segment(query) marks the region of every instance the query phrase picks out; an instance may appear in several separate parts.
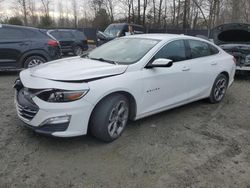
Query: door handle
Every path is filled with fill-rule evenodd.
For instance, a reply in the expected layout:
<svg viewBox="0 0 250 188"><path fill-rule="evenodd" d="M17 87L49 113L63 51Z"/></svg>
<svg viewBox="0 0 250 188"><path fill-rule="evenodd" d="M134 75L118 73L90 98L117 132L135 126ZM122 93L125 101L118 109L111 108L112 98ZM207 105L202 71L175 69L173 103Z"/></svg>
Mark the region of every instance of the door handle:
<svg viewBox="0 0 250 188"><path fill-rule="evenodd" d="M216 62L212 62L211 65L213 66L219 64Z"/></svg>
<svg viewBox="0 0 250 188"><path fill-rule="evenodd" d="M183 67L182 71L189 71L191 69L188 67Z"/></svg>

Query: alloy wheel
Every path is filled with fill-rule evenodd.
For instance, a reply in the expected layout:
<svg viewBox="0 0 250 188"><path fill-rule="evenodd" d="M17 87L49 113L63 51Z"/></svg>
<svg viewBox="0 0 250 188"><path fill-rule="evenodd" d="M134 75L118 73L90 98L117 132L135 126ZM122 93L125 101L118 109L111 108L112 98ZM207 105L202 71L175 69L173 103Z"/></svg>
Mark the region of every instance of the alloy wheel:
<svg viewBox="0 0 250 188"><path fill-rule="evenodd" d="M31 68L39 65L44 63L42 60L38 59L32 59L28 64L28 68Z"/></svg>
<svg viewBox="0 0 250 188"><path fill-rule="evenodd" d="M124 101L119 101L111 111L109 118L108 132L110 136L110 137L115 138L119 136L121 134L125 127L128 120L129 113L128 104Z"/></svg>
<svg viewBox="0 0 250 188"><path fill-rule="evenodd" d="M223 100L222 99L224 96L226 92L227 88L227 80L224 78L222 78L218 80L215 87L214 92L214 97L216 100L217 101Z"/></svg>

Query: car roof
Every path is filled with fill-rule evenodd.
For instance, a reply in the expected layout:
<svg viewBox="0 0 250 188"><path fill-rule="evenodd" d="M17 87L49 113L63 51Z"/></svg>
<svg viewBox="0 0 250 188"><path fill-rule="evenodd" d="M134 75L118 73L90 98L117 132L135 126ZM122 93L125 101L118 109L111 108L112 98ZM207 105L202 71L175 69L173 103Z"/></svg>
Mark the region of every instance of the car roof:
<svg viewBox="0 0 250 188"><path fill-rule="evenodd" d="M41 29L39 29L34 27L30 27L17 25L4 24L0 24L1 26L6 27L16 28L25 29L39 30Z"/></svg>
<svg viewBox="0 0 250 188"><path fill-rule="evenodd" d="M109 25L117 25L126 26L130 25L133 26L145 28L141 25L132 23L113 23Z"/></svg>
<svg viewBox="0 0 250 188"><path fill-rule="evenodd" d="M204 41L209 42L209 41L199 38L185 35L181 34L136 34L138 35L134 35L126 36L126 38L137 38L152 39L164 41L175 39L191 39Z"/></svg>
<svg viewBox="0 0 250 188"><path fill-rule="evenodd" d="M48 32L54 31L56 31L63 32L61 31L66 32L82 32L82 31L71 29L51 29L47 31L50 31Z"/></svg>

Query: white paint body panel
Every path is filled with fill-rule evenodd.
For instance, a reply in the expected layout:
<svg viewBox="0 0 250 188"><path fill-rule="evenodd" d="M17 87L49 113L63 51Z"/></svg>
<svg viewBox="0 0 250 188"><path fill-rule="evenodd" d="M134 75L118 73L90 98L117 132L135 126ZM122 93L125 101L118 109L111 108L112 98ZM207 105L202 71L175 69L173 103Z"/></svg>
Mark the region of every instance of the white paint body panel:
<svg viewBox="0 0 250 188"><path fill-rule="evenodd" d="M79 57L60 60L40 66L36 68L26 70L21 72L20 76L21 80L25 87L34 89L49 88L53 88L71 90L89 89L89 93L80 100L68 103L49 103L35 97L34 102L39 106L40 110L33 120L27 123L32 126L39 126L45 120L52 117L67 115L71 115L72 117L69 127L65 132L57 132L53 133L54 136L65 137L77 136L86 134L91 113L98 102L106 96L112 93L121 91L126 92L132 95L136 102L136 113L135 120L169 109L186 104L190 102L209 97L215 78L221 73L226 71L229 75L230 86L233 82L236 67L233 61L233 57L229 55L219 48L220 53L215 55L174 63L172 67L166 68L160 68L146 69L145 66L155 53L164 45L171 41L179 39L187 39L204 40L182 35L158 35L137 35L128 37L136 37L157 39L161 41L144 56L141 60L134 64L128 66L122 65L114 65L96 61L89 60L85 60ZM69 83L72 81L96 78L97 77L111 76L89 82L75 83ZM56 80L62 80L68 82L54 81Z"/></svg>

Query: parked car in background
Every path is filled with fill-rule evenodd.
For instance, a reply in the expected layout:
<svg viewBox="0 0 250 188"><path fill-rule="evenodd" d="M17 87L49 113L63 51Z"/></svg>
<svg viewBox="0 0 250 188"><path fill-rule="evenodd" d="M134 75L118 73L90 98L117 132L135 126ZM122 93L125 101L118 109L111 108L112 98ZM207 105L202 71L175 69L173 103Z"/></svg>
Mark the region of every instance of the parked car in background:
<svg viewBox="0 0 250 188"><path fill-rule="evenodd" d="M131 27L133 31L133 34L141 34L145 33L145 29L143 26L135 24L121 23L114 23L116 24L111 24L106 28L104 32L98 31L97 36L97 46L99 46L118 37L120 37L124 36L129 35L129 27Z"/></svg>
<svg viewBox="0 0 250 188"><path fill-rule="evenodd" d="M29 68L46 62L60 58L61 54L59 43L55 40L47 35L45 31L40 29L29 27L18 26L8 25L0 25L0 70L13 69Z"/></svg>
<svg viewBox="0 0 250 188"><path fill-rule="evenodd" d="M129 119L135 120L201 99L208 98L211 103L217 103L222 101L229 86L233 83L236 65L232 56L208 41L197 38L180 35L156 34L146 34L148 35L128 36L114 40L99 47L80 57L76 57L60 60L22 71L15 83L16 93L16 104L18 117L28 125L28 127L39 133L60 137L69 137L87 134L88 130L96 137L106 142L110 142L118 138L124 130Z"/></svg>
<svg viewBox="0 0 250 188"><path fill-rule="evenodd" d="M57 29L55 30L49 30L48 33L50 35L59 41L62 51L63 54L73 53L74 55L78 56L82 54L84 50L85 51L88 50L88 46L87 39L83 32L77 30L61 29Z"/></svg>
<svg viewBox="0 0 250 188"><path fill-rule="evenodd" d="M246 70L250 71L250 24L234 23L230 23L228 24L224 24L214 28L211 33L210 38L213 39L214 43L218 45L227 52L235 57L237 62L237 70Z"/></svg>

